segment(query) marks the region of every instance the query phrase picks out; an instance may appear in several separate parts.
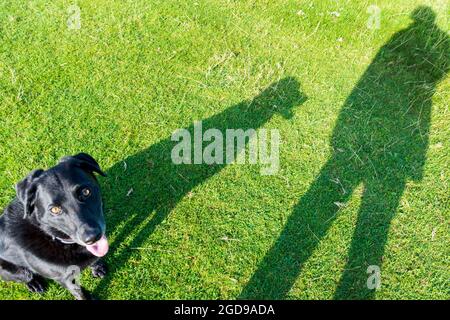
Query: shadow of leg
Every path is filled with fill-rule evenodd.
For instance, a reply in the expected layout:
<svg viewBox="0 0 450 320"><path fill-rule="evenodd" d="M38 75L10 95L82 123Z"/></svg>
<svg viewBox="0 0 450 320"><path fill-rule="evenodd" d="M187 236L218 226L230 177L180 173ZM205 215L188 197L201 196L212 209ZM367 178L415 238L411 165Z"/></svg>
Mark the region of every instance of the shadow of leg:
<svg viewBox="0 0 450 320"><path fill-rule="evenodd" d="M284 299L296 280L304 263L310 256L327 232L340 208L334 202L345 202L359 182L357 172L347 164L345 159L338 159L336 157L328 161L310 188L295 207L282 232L275 244L266 255L256 271L240 295L240 299Z"/></svg>
<svg viewBox="0 0 450 320"><path fill-rule="evenodd" d="M390 183L389 186L395 186L395 189L387 189L387 184L374 182L367 183L364 193L355 231L352 240L349 252L348 261L334 296L335 299L369 299L374 297L375 289L369 289L367 283L368 277L372 274L367 272L368 266L376 266L381 269L385 245L386 244L390 223L396 211L405 186L404 180L401 180L396 183Z"/></svg>

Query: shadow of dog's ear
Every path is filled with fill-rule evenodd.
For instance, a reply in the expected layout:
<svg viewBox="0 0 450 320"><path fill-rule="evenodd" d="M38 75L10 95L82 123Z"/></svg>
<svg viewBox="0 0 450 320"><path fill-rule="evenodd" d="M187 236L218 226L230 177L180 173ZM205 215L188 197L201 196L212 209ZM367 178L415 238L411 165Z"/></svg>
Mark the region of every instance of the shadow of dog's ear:
<svg viewBox="0 0 450 320"><path fill-rule="evenodd" d="M97 173L104 177L106 177L106 175L101 169L98 163L93 157L88 154L84 153L80 153L78 154L73 156L69 156L63 157L60 161L60 163L67 162L75 166L77 166L86 171L90 173L96 172Z"/></svg>
<svg viewBox="0 0 450 320"><path fill-rule="evenodd" d="M302 92L299 83L295 77L286 77L273 83L256 96L250 103L252 105L256 108L255 111L262 107L264 108L268 108L280 114L284 119L291 119L294 114L293 109L307 100L307 96Z"/></svg>
<svg viewBox="0 0 450 320"><path fill-rule="evenodd" d="M40 169L32 171L26 178L17 183L15 187L17 196L19 200L23 203L24 209L24 219L33 212L36 198L37 182L38 178L44 173L44 170Z"/></svg>

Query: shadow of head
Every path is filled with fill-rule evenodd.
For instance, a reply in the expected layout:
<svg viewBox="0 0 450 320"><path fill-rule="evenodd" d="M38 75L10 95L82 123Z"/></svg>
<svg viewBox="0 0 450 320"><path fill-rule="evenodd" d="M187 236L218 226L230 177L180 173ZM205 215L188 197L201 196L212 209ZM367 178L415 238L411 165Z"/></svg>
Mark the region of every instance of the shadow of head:
<svg viewBox="0 0 450 320"><path fill-rule="evenodd" d="M252 100L250 106L253 110L251 111L258 112L262 108L270 108L270 110L278 113L286 119L292 118L293 114L292 109L300 104L304 103L308 98L300 92L300 86L297 80L293 77L286 77L272 84L264 90Z"/></svg>
<svg viewBox="0 0 450 320"><path fill-rule="evenodd" d="M410 16L415 22L423 24L432 24L434 23L436 18L436 14L434 12L430 7L426 6L419 6L412 12Z"/></svg>
<svg viewBox="0 0 450 320"><path fill-rule="evenodd" d="M421 73L422 82L427 82L432 85L436 82L441 80L445 76L449 69L450 46L449 39L447 32L441 30L435 22L436 18L435 12L429 6L419 6L411 13L411 17L414 21L409 33L403 37L399 37L397 43L393 44L401 50L408 56L411 72Z"/></svg>

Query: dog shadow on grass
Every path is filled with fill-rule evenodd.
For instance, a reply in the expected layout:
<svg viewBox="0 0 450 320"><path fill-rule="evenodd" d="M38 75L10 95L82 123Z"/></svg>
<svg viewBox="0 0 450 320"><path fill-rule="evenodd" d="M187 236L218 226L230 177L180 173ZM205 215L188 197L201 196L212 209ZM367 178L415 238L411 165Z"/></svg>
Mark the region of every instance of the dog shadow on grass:
<svg viewBox="0 0 450 320"><path fill-rule="evenodd" d="M359 212L345 267L334 295L334 299L373 299L375 291L368 288L368 266L381 267L390 223L395 214L408 180L421 181L428 145L432 99L436 86L446 75L449 69L450 50L448 35L436 26L434 13L429 7L417 7L412 15L413 23L407 28L397 33L382 47L345 102L336 123L330 143L333 148L333 154L323 167L309 189L299 200L277 240L265 256L240 295L241 299L285 299L300 274L303 266L322 240L355 188L362 185L363 191ZM373 278L371 284L377 285L377 279Z"/></svg>
<svg viewBox="0 0 450 320"><path fill-rule="evenodd" d="M204 164L174 164L171 158L172 149L178 142L172 141L170 136L143 151L131 156L116 164L107 171L108 177L103 184L106 206L106 217L108 229L115 231L111 248L113 256L108 262L110 272L99 284L94 291L95 295L104 295L115 273L128 263L133 252L132 248L139 248L148 238L155 229L167 216L182 198L186 196L192 189L219 172L226 166L221 164L208 165ZM226 129L258 129L271 119L274 114L279 113L286 118L290 118L293 108L304 102L306 98L301 92L297 80L291 77L286 77L272 84L252 100L242 102L227 109L220 113L202 121L203 132L211 128L217 129L224 134ZM194 127L190 126L186 128L193 137ZM235 154L241 151L238 144ZM127 191L133 189L132 193L127 196Z"/></svg>

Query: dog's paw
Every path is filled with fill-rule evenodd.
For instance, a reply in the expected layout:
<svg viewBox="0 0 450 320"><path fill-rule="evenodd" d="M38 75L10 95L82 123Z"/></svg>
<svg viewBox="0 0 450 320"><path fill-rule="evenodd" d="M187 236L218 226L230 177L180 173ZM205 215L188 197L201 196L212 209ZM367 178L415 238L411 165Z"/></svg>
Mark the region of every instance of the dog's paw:
<svg viewBox="0 0 450 320"><path fill-rule="evenodd" d="M46 284L44 280L39 278L34 277L32 280L27 283L26 284L29 290L30 291L34 293L44 293L46 290Z"/></svg>
<svg viewBox="0 0 450 320"><path fill-rule="evenodd" d="M100 261L97 262L91 266L92 274L95 277L102 278L106 275L108 271L107 266L104 262Z"/></svg>

